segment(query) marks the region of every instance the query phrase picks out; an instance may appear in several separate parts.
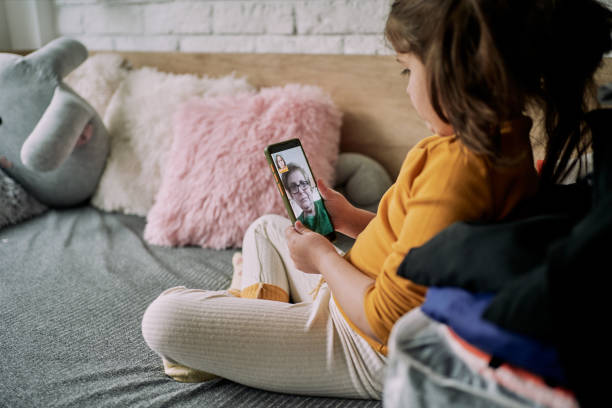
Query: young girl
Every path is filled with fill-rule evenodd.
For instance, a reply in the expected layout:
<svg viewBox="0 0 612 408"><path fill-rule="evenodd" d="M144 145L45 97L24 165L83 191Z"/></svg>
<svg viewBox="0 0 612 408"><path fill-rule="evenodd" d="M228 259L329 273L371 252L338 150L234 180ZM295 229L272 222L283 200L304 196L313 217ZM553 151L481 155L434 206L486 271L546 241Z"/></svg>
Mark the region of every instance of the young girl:
<svg viewBox="0 0 612 408"><path fill-rule="evenodd" d="M264 216L253 223L244 238L242 259L235 255L233 292L170 288L151 304L144 316L142 325L145 342L162 357L168 374L179 380L195 382L217 375L253 387L280 392L325 396L381 399L387 339L395 320L423 302L426 289L396 275L396 270L406 253L458 220L502 220L521 200L534 194L538 187L529 140L531 120L521 114L531 103L544 111L549 146L539 186L544 188L557 179L574 151L583 147L582 122L585 93L604 52L610 48L609 12L593 0L398 0L393 3L384 33L397 52L397 60L409 77L407 91L418 114L428 123L434 135L423 140L408 153L395 184L384 194L376 214L352 207L342 196L319 181L319 187L337 230L356 239L351 251L344 256L322 236L278 216Z"/></svg>

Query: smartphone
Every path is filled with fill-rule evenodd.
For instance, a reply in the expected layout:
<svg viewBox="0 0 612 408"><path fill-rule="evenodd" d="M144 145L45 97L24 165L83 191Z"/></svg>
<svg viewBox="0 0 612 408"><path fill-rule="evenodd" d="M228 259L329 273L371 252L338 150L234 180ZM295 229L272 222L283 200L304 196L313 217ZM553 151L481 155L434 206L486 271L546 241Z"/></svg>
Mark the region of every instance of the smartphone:
<svg viewBox="0 0 612 408"><path fill-rule="evenodd" d="M323 235L331 241L335 240L336 236L331 219L318 190L315 179L299 139L296 138L270 145L265 148L265 154L280 193L288 213L289 217L294 225L297 219L310 229Z"/></svg>

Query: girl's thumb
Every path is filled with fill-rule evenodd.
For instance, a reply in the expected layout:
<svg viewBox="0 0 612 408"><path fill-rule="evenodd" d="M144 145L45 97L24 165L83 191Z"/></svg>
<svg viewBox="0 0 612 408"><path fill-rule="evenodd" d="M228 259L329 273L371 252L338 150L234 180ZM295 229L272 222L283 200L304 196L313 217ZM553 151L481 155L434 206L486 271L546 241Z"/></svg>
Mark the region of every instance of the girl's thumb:
<svg viewBox="0 0 612 408"><path fill-rule="evenodd" d="M317 186L319 190L319 191L324 199L327 199L329 195L329 189L325 183L322 179L318 179L317 182Z"/></svg>
<svg viewBox="0 0 612 408"><path fill-rule="evenodd" d="M305 226L303 225L301 221L296 221L294 225L295 230L299 233L301 233L305 230Z"/></svg>

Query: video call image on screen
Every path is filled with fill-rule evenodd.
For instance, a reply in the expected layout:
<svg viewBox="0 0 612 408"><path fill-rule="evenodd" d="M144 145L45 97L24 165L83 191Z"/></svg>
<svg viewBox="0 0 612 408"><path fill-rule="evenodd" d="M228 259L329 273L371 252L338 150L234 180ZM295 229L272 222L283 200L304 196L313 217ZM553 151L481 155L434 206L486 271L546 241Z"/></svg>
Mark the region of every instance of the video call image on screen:
<svg viewBox="0 0 612 408"><path fill-rule="evenodd" d="M291 206L293 210L295 217L299 218L305 208L312 205L312 203L321 200L321 198L315 183L314 178L310 172L306 159L300 147L294 147L271 155L282 181L287 195L290 199Z"/></svg>

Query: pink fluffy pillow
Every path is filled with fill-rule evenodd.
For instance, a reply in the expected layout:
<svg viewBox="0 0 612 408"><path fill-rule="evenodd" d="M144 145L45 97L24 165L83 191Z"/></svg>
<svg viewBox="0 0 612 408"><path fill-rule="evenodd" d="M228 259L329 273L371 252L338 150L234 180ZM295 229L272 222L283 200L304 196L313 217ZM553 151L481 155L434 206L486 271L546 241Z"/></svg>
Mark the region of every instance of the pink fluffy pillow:
<svg viewBox="0 0 612 408"><path fill-rule="evenodd" d="M155 204L148 214L144 237L150 243L167 246L192 245L215 248L240 247L246 229L259 216L270 213L287 215L264 154L264 148L269 144L292 138L300 138L315 175L332 185L340 138L341 114L328 95L318 87L292 84L283 87L267 88L256 94L208 97L191 100L179 108L174 117L174 139Z"/></svg>

